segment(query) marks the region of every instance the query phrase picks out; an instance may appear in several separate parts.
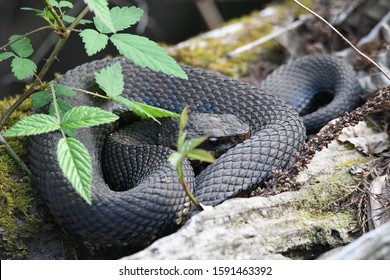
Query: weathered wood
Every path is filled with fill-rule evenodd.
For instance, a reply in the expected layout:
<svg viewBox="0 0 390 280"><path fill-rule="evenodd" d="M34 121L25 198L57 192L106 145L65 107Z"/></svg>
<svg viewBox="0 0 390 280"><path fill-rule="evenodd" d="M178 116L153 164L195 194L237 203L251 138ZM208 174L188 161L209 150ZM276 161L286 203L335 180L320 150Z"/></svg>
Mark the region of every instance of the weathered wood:
<svg viewBox="0 0 390 280"><path fill-rule="evenodd" d="M383 259L390 260L390 221L375 230L365 234L354 242L346 246L341 250L333 254L326 258L327 259L333 260L348 259L353 260L366 260L370 259L385 260Z"/></svg>

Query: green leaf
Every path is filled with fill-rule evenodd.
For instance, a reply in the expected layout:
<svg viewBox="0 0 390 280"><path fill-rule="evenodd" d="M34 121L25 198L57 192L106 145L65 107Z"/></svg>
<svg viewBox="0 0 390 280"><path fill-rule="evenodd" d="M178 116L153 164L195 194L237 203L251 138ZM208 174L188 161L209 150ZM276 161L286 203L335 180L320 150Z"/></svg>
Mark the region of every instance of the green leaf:
<svg viewBox="0 0 390 280"><path fill-rule="evenodd" d="M115 7L111 9L111 15L114 22L114 26L117 32L126 29L130 27L139 21L142 17L144 13L142 9L133 6L131 7L125 7L127 6L119 8L120 7Z"/></svg>
<svg viewBox="0 0 390 280"><path fill-rule="evenodd" d="M140 108L146 113L156 118L161 118L168 117L175 118L179 118L180 116L179 114L157 107L142 103L134 101L132 101L134 104Z"/></svg>
<svg viewBox="0 0 390 280"><path fill-rule="evenodd" d="M122 92L124 88L124 77L123 77L121 64L117 62L103 69L99 72L95 73L95 78L96 82L99 86L107 95L108 96L112 97L119 96Z"/></svg>
<svg viewBox="0 0 390 280"><path fill-rule="evenodd" d="M30 56L33 52L34 51L32 47L30 39L25 37L23 39L22 37L21 35L13 35L9 38L9 42L11 42L20 38L22 38L22 39L19 40L11 44L10 47L19 57L25 58Z"/></svg>
<svg viewBox="0 0 390 280"><path fill-rule="evenodd" d="M81 37L84 44L85 49L88 56L91 56L95 54L105 48L108 42L108 36L100 33L95 30L91 29L84 29L80 34Z"/></svg>
<svg viewBox="0 0 390 280"><path fill-rule="evenodd" d="M136 23L140 20L143 15L143 10L135 7L130 7L124 6L126 7L115 7L110 10L111 17L113 21L114 27L116 32L124 30L128 28ZM102 33L112 33L112 31L105 26L97 17L94 17L94 23L97 30Z"/></svg>
<svg viewBox="0 0 390 280"><path fill-rule="evenodd" d="M58 3L58 7L61 8L71 8L69 9L73 8L73 4L71 2L67 1L61 1Z"/></svg>
<svg viewBox="0 0 390 280"><path fill-rule="evenodd" d="M92 176L92 167L90 156L87 150L83 144L74 138L62 138L59 142L57 148L57 154L59 165L63 172L66 178L68 179L72 186L76 191L88 204L92 204L91 190Z"/></svg>
<svg viewBox="0 0 390 280"><path fill-rule="evenodd" d="M43 10L41 10L29 7L22 7L19 9L29 11L33 11L38 15L43 13Z"/></svg>
<svg viewBox="0 0 390 280"><path fill-rule="evenodd" d="M205 150L201 149L194 149L186 154L186 157L197 160L205 162L207 162L211 163L215 161L214 157L209 153Z"/></svg>
<svg viewBox="0 0 390 280"><path fill-rule="evenodd" d="M60 118L62 119L64 114L68 111L73 108L70 104L65 101L61 100L57 100L58 109L59 109ZM56 116L55 107L54 109L54 104L52 103L49 108L49 114L53 116Z"/></svg>
<svg viewBox="0 0 390 280"><path fill-rule="evenodd" d="M204 137L197 138L193 138L186 141L184 143L182 146L182 149L179 151L182 153L187 155L190 151L191 152L202 143L206 140L207 140L208 136L204 136Z"/></svg>
<svg viewBox="0 0 390 280"><path fill-rule="evenodd" d="M129 100L121 96L116 96L112 98L114 100L121 103L130 109L136 114L142 118L145 119L150 118L154 120L159 123L158 119L156 118L169 117L178 118L180 115L177 114L164 109L163 109L149 105Z"/></svg>
<svg viewBox="0 0 390 280"><path fill-rule="evenodd" d="M54 0L49 0L50 5L52 5L54 7L59 7L59 5L58 1Z"/></svg>
<svg viewBox="0 0 390 280"><path fill-rule="evenodd" d="M55 117L49 115L43 114L35 114L35 115L23 117L9 129L5 132L4 136L10 137L21 136L26 136L40 134L49 132L54 131L60 129L60 125Z"/></svg>
<svg viewBox="0 0 390 280"><path fill-rule="evenodd" d="M64 128L75 128L75 129L92 126L108 123L115 121L120 117L112 113L103 110L99 108L86 106L81 106L73 108L65 113L62 119L62 124Z"/></svg>
<svg viewBox="0 0 390 280"><path fill-rule="evenodd" d="M183 157L180 153L176 152L172 153L168 158L168 160L172 166L176 168L179 164L182 161Z"/></svg>
<svg viewBox="0 0 390 280"><path fill-rule="evenodd" d="M187 131L183 130L185 131L181 131L178 138L177 143L177 150L181 152L182 150L183 152L183 145L184 145L187 134Z"/></svg>
<svg viewBox="0 0 390 280"><path fill-rule="evenodd" d="M84 1L88 6L91 11L93 11L96 17L112 32L115 33L115 29L109 8L108 7L108 0L84 0Z"/></svg>
<svg viewBox="0 0 390 280"><path fill-rule="evenodd" d="M12 60L11 65L12 71L17 79L22 80L28 77L33 75L36 72L37 66L32 60L26 58L22 58L16 57Z"/></svg>
<svg viewBox="0 0 390 280"><path fill-rule="evenodd" d="M56 95L57 97L64 96L71 97L76 96L76 93L72 89L61 84L55 84L55 89Z"/></svg>
<svg viewBox="0 0 390 280"><path fill-rule="evenodd" d="M43 10L36 9L34 8L26 7L22 7L21 10L33 11L37 14L36 15L44 19L45 21L50 22L50 18L53 16L48 14L48 10L46 8Z"/></svg>
<svg viewBox="0 0 390 280"><path fill-rule="evenodd" d="M67 128L63 128L64 133L69 137L75 137L77 132L77 129Z"/></svg>
<svg viewBox="0 0 390 280"><path fill-rule="evenodd" d="M154 42L144 37L130 34L115 34L110 37L110 40L118 50L120 54L142 67L147 67L154 71L160 71L166 74L185 79L189 79L186 74L173 58L168 55L167 51L159 46Z"/></svg>
<svg viewBox="0 0 390 280"><path fill-rule="evenodd" d="M49 92L45 91L39 91L41 92L37 92L32 95L32 107L33 109L37 109L42 107L48 104L51 100L51 95Z"/></svg>
<svg viewBox="0 0 390 280"><path fill-rule="evenodd" d="M5 60L15 55L11 52L2 52L4 53L0 53L0 62Z"/></svg>
<svg viewBox="0 0 390 280"><path fill-rule="evenodd" d="M179 127L180 131L183 131L185 128L187 124L188 120L188 106L186 106L182 111L181 115L180 116L180 123Z"/></svg>
<svg viewBox="0 0 390 280"><path fill-rule="evenodd" d="M66 15L64 15L62 19L64 22L71 23L77 18L72 16ZM92 21L90 20L83 19L79 21L79 24L84 25L90 23L92 23Z"/></svg>

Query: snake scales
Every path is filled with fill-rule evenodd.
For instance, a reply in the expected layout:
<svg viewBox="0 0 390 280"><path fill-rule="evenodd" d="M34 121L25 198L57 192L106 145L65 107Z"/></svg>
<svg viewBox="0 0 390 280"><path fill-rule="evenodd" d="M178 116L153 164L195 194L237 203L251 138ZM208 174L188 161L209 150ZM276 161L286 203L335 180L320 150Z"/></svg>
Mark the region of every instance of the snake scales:
<svg viewBox="0 0 390 280"><path fill-rule="evenodd" d="M303 58L276 71L259 87L243 83L220 75L185 66L189 79L185 81L137 67L123 58L107 59L87 63L67 72L57 82L76 88L90 88L94 86L94 73L116 61L121 62L125 79L125 89L123 95L130 99L161 107L178 113L188 104L192 111L220 114L228 113L237 115L250 126L251 137L228 151L196 177L188 163L184 168L186 180L200 202L206 205L217 205L230 198L247 194L270 176L273 170L290 168L296 155L305 140L305 127L297 112L307 111L307 107L318 92L327 92L335 96L330 104L303 118L308 130L313 131L325 123L327 116L333 118L358 105L360 88L351 67L333 57L316 55ZM108 147L109 151L117 156L117 161L109 164L115 170L120 170L127 176L138 175L139 179L128 179L137 185L126 191L117 192L110 190L103 178L100 160L103 143L108 134L107 125L79 130L76 137L85 144L91 155L93 167L92 206L86 204L72 188L60 170L56 157L56 147L61 135L56 132L29 137L30 166L41 194L56 219L66 233L76 240L101 248L122 246L141 249L156 239L174 231L185 221L185 215L192 209L189 202L178 182L176 171L166 160L171 151L166 148L154 145L135 147L120 145ZM101 101L83 94L66 101L74 105L85 105L98 106L109 111L115 111L120 106L109 101ZM283 97L295 110L291 108L273 94Z"/></svg>

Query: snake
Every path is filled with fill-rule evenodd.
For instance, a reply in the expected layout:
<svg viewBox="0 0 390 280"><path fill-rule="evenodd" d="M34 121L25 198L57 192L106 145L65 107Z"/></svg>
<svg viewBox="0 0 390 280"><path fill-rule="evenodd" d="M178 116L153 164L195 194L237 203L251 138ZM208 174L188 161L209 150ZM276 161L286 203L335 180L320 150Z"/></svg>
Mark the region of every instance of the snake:
<svg viewBox="0 0 390 280"><path fill-rule="evenodd" d="M217 73L183 65L184 70L188 76L187 81L137 66L123 57L102 59L83 64L67 72L58 79L58 83L72 88L91 89L96 87L94 73L116 62L121 64L125 80L123 96L131 100L141 102L178 113L187 105L192 112L235 115L249 126L251 133L250 137L222 154L218 159L196 175L189 162L185 161L183 172L188 186L200 203L206 206L215 206L231 198L244 197L271 177L274 170L289 170L306 139L306 132L315 131L329 120L355 108L361 101L360 94L361 90L352 67L341 59L328 55L312 55L296 59L276 70L259 85L242 82ZM72 187L60 168L57 159L57 145L62 136L59 131L29 136L29 164L36 184L43 199L57 222L69 237L96 250L126 248L127 252L134 252L147 246L157 239L178 230L195 211L178 180L177 170L167 161L172 149L156 144L129 145L125 143L107 144L107 138L113 135L110 124L79 129L75 137L83 143L91 155L92 167L92 205L86 203ZM112 113L125 110L122 106L110 100L103 100L83 94L65 99L73 106L86 105L99 107ZM124 182L132 185L124 190L118 191L110 189L103 171L103 165L114 172L113 177L124 177ZM331 103L312 112L309 108L320 93L332 96ZM115 156L105 164L101 163L103 151Z"/></svg>

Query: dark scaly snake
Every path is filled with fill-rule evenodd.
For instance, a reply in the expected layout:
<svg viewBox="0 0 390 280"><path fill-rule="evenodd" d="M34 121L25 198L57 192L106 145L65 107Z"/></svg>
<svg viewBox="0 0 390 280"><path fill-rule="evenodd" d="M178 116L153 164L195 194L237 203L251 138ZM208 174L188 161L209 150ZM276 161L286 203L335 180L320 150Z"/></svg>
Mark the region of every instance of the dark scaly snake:
<svg viewBox="0 0 390 280"><path fill-rule="evenodd" d="M163 74L140 68L123 58L107 59L87 63L67 72L57 81L67 86L87 89L94 86L94 73L117 61L121 63L125 77L125 97L179 113L188 104L191 111L221 114L228 113L236 115L250 126L251 137L228 151L195 178L190 165L185 165L185 178L198 200L205 205L217 205L232 197L244 196L270 177L273 170L287 169L291 166L306 137L304 123L297 112L303 112L316 92L325 91L335 96L330 104L303 118L308 130L313 131L319 128L311 126L326 124L325 115L329 115L333 118L356 107L360 101L360 88L351 67L335 57L317 55L300 59L277 70L259 88L218 74L184 66L189 79L185 80L170 77ZM109 152L117 155L116 162L108 164L115 170L120 170L131 177L131 171L142 178L128 180L138 185L126 191L116 192L110 190L103 178L100 159L103 142L108 133L108 126L79 129L76 137L83 142L91 154L93 167L92 206L86 204L73 189L58 166L56 155L56 148L61 135L56 132L29 137L30 166L37 186L55 218L68 235L95 248L125 247L135 250L145 247L153 241L176 230L184 223L186 214L193 210L178 181L176 171L168 162L169 149L154 145L135 147L120 145L107 148ZM67 100L73 105L82 105L98 106L111 112L121 107L110 101L104 101L79 93L77 97ZM288 105L273 94L286 98Z"/></svg>

